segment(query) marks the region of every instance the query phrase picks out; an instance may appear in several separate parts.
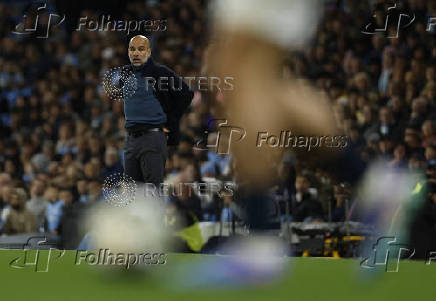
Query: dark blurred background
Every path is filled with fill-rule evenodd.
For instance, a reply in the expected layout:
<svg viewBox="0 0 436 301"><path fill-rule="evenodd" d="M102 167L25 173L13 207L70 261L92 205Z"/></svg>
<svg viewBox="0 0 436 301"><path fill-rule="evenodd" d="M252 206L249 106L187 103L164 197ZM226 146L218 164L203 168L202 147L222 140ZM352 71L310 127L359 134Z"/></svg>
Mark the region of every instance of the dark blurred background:
<svg viewBox="0 0 436 301"><path fill-rule="evenodd" d="M168 66L181 76L201 76L207 67L204 60L208 42L209 17L207 11L208 1L187 0L111 1L47 1L45 10L36 11L41 2L17 1L0 1L0 231L6 234L41 231L68 237L66 241L80 242L79 217L90 204L102 201L102 183L110 175L122 171L122 147L125 136L122 102L112 101L102 92L101 77L108 69L128 63L127 44L132 35L143 34L151 39L153 59ZM436 165L436 67L435 26L429 27L430 17L436 17L436 2L422 0L396 1L397 7L388 12L392 21L402 13L416 17L413 23L403 29L408 19L403 19L396 38L397 23L391 23L386 32L362 33L383 27L387 12L394 2L378 1L324 0L325 12L313 42L304 52L291 52L283 65L283 77L288 79L290 73L307 79L327 93L333 107L338 128L349 137L349 145L364 164L381 159L389 166L427 175L426 181L434 182ZM339 182L334 173L301 159L291 151L287 151L276 165L270 166L277 171L277 185L271 189L271 218L282 219L284 204L291 203L298 207L291 214L294 221L344 221L353 215L345 209L345 199L354 209L351 184ZM218 118L215 109L223 101L220 91L208 92L196 91L193 103L181 122L182 140L177 148L170 151L166 169L167 183L190 182L237 182L237 173L230 155L220 155L212 150L200 150L193 148L197 141L215 141L213 119ZM207 196L184 192L171 198L170 203L181 202L202 221L213 221L242 219L237 195L224 198L211 191ZM87 29L75 31L82 16L95 21L109 15L112 20L160 20L166 25L159 30L127 32L123 30L95 31ZM26 216L27 222L11 227L10 214L16 211L17 216ZM39 18L37 31L26 32L35 22L37 14ZM47 24L50 19L51 24L47 39Z"/></svg>

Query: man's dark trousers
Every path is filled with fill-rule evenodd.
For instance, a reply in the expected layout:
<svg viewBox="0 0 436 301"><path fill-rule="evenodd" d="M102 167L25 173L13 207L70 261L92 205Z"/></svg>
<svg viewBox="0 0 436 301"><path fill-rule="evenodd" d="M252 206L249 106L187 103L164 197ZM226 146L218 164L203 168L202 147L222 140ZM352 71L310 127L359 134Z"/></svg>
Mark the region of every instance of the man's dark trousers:
<svg viewBox="0 0 436 301"><path fill-rule="evenodd" d="M135 137L130 135L128 136L124 146L125 154L124 152L125 173L137 182L153 183L157 189L163 181L167 151L167 139L166 134L162 131L146 131L140 136Z"/></svg>

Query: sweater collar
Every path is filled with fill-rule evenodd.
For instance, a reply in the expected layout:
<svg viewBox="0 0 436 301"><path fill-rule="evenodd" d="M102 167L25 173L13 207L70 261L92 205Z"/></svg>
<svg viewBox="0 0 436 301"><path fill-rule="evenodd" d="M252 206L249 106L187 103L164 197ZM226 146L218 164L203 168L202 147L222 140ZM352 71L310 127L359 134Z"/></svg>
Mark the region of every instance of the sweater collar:
<svg viewBox="0 0 436 301"><path fill-rule="evenodd" d="M142 71L143 73L151 70L154 65L154 62L152 58L150 56L145 63L139 66L135 66L132 64L131 64L133 72Z"/></svg>

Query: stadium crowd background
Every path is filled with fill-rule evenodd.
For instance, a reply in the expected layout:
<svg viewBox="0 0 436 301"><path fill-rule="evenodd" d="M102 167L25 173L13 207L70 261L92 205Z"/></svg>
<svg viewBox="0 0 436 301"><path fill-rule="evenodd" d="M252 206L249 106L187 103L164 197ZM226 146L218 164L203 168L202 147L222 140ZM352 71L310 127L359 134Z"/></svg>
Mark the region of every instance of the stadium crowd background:
<svg viewBox="0 0 436 301"><path fill-rule="evenodd" d="M101 77L109 68L127 64L127 42L130 37L123 32L75 31L74 22L53 27L47 40L15 34L11 32L21 20L24 5L0 2L0 200L0 231L6 235L38 231L61 235L66 247L76 247L84 232L79 223L80 217L94 202L103 202L102 183L111 174L122 172L123 142L126 136L122 102L109 100L102 90ZM417 17L415 22L399 32L399 38L387 38L388 32L370 36L361 32L363 25L368 23L374 9L383 17L387 6L379 1L345 1L324 1L325 13L313 43L304 53L289 53L289 60L283 64L283 76L288 77L291 71L298 76L310 79L329 96L338 128L349 137L349 144L365 164L381 159L392 167L427 172L429 177L436 177L436 52L434 32L426 31L428 16L436 16L436 2L421 0L397 1ZM111 16L118 20L167 20L166 31L134 33L150 36L152 44L152 56L160 63L168 66L181 76L201 76L204 71L204 55L207 49L207 1L187 0L163 0L159 1L131 1ZM292 220L297 221L342 221L353 215L346 216L345 201L352 210L352 185L338 182L333 174L295 156L292 151L286 153L280 163L272 167L277 169L277 185L272 189L271 218L282 215L285 201L292 203ZM196 91L192 105L181 121L182 140L178 147L170 150L166 168L166 181L172 183L230 181L237 183L237 174L230 155L219 155L212 149L201 150L194 147L199 140L202 147L208 139L211 145L217 137L213 127L214 105L220 104L222 95ZM216 194L197 195L185 187L167 200L170 209L193 212L200 221L232 220L244 217L236 194L221 198ZM81 9L77 8L69 13L96 19L108 11L94 8ZM63 12L52 3L48 8L58 14ZM385 22L381 16L376 22Z"/></svg>

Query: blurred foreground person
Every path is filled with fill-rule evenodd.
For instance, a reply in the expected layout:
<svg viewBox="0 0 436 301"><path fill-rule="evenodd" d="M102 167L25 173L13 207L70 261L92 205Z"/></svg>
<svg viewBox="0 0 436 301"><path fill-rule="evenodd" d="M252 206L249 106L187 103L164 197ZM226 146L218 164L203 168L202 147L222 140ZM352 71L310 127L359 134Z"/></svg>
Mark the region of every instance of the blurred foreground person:
<svg viewBox="0 0 436 301"><path fill-rule="evenodd" d="M422 190L424 201L423 200L424 205L417 210L418 211L415 218L413 219L410 231L409 244L414 247L416 253L414 257L416 259L427 259L430 251L436 250L436 182L432 181L428 181L425 185Z"/></svg>
<svg viewBox="0 0 436 301"><path fill-rule="evenodd" d="M259 138L261 133L281 137L281 131L290 130L295 136L333 136L336 131L332 113L325 97L319 92L297 79L285 80L280 73L288 51L302 49L315 31L320 15L319 6L316 1L286 0L266 2L260 0L252 1L237 1L224 0L215 2L211 10L214 14L213 43L210 47L208 55L207 68L211 76L225 77L230 75L234 80L234 89L224 92L224 113L229 125L243 129L245 136L237 142L230 141L232 153L236 162L240 179L247 188L248 223L254 228L266 227L263 221L266 204L266 191L275 179L275 169L271 166L275 159L279 159L287 141L277 144L276 139L268 139L262 143ZM263 12L259 20L259 11Z"/></svg>

